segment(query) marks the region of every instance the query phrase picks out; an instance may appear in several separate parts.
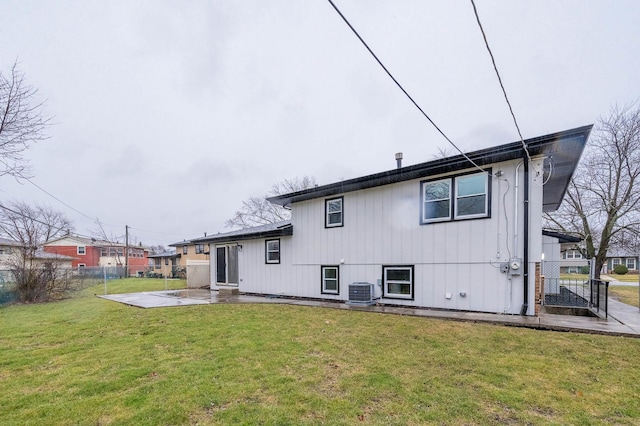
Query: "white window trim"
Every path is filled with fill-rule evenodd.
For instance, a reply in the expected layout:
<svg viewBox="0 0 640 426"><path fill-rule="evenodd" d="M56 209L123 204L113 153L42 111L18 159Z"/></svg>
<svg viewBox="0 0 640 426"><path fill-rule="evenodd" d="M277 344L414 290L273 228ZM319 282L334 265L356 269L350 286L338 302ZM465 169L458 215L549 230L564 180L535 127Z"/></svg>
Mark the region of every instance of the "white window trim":
<svg viewBox="0 0 640 426"><path fill-rule="evenodd" d="M325 199L325 228L329 228L340 227L344 226L344 197L334 197L336 198ZM340 201L340 222L334 223L330 223L329 220L330 215L329 210L329 204L336 201ZM332 214L337 214L337 212L332 212Z"/></svg>
<svg viewBox="0 0 640 426"><path fill-rule="evenodd" d="M339 266L335 265L326 265L321 267L321 294L339 294L340 290L340 275ZM327 279L324 272L329 269L336 269L336 278L331 278ZM328 289L326 287L326 280L336 281L336 290Z"/></svg>
<svg viewBox="0 0 640 426"><path fill-rule="evenodd" d="M265 263L268 264L280 264L281 254L281 244L280 239L267 239L269 240L265 240ZM279 242L278 243L278 249L276 250L270 250L269 247L269 242L273 242L275 241ZM276 260L272 260L268 257L270 253L278 253L278 259Z"/></svg>
<svg viewBox="0 0 640 426"><path fill-rule="evenodd" d="M86 253L86 246L77 246L77 255L85 255Z"/></svg>
<svg viewBox="0 0 640 426"><path fill-rule="evenodd" d="M488 217L489 213L488 205L489 199L488 187L489 181L487 174L483 172L481 173L477 173L457 176L453 178L455 191L456 191L454 205L455 203L454 212L454 219L458 220L461 219L466 219L481 218ZM484 175L484 192L480 193L466 195L462 196L458 196L457 192L458 188L458 183L459 179L479 175ZM484 195L484 213L461 215L458 212L458 200L478 196L482 196L480 195Z"/></svg>
<svg viewBox="0 0 640 426"><path fill-rule="evenodd" d="M415 283L414 274L414 266L410 265L384 265L383 268L383 286L384 298L395 299L414 300ZM411 290L409 294L403 294L393 293L389 292L388 288L388 284L398 283L405 284L407 283L407 281L392 280L387 280L387 270L410 270L410 278L409 282Z"/></svg>
<svg viewBox="0 0 640 426"><path fill-rule="evenodd" d="M431 223L436 222L451 221L451 213L452 205L451 201L452 197L452 182L450 178L443 179L423 182L422 187L422 223ZM448 185L449 191L449 197L440 199L429 200L428 202L435 202L449 200L449 205L448 214L446 217L428 218L425 217L427 209L424 207L427 202L426 197L426 189L428 185L433 184L440 183L445 181Z"/></svg>
<svg viewBox="0 0 640 426"><path fill-rule="evenodd" d="M420 224L428 224L440 222L445 222L489 218L491 217L491 169L487 169L486 172L478 173L469 173L451 176L433 180L427 180L420 182L421 188ZM450 195L449 202L449 216L438 218L426 218L425 200L426 196L425 193L427 185L440 182L448 182ZM472 194L458 197L457 192L457 183L459 178L469 177L476 175L484 175L484 193ZM465 215L458 214L458 199L480 195L485 195L484 213ZM447 199L443 199L439 200L429 200L432 201L443 201Z"/></svg>

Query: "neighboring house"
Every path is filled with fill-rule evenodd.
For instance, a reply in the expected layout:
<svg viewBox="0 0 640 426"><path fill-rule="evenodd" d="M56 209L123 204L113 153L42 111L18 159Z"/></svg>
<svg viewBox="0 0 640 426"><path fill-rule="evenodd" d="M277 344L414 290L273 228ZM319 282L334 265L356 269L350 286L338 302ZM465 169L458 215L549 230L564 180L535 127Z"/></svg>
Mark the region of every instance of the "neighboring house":
<svg viewBox="0 0 640 426"><path fill-rule="evenodd" d="M178 277L180 273L179 267L177 265L177 256L174 250L163 252L164 253L149 255L148 257L152 263L150 266L150 274L163 277L174 278Z"/></svg>
<svg viewBox="0 0 640 426"><path fill-rule="evenodd" d="M72 268L107 267L124 267L127 262L129 269L128 275L136 275L147 270L149 266L148 255L149 251L148 248L140 246L127 246L123 244L72 235L69 234L46 242L43 246L44 251L61 255L70 256L76 258L72 263ZM128 253L128 260L125 254Z"/></svg>
<svg viewBox="0 0 640 426"><path fill-rule="evenodd" d="M534 302L541 291L542 212L558 209L587 140L591 125L527 140L527 155L520 141L470 153L405 167L269 198L270 202L292 209L290 221L193 239L191 243L209 245L211 254L211 288L216 290L332 300L356 303L375 301L382 304L469 311L535 315L538 307ZM480 170L470 163L470 159L485 171Z"/></svg>
<svg viewBox="0 0 640 426"><path fill-rule="evenodd" d="M22 250L23 244L16 241L4 238L0 238L0 271L6 271L10 266L12 258ZM72 263L75 259L74 257L58 254L46 252L40 249L35 252L33 259L38 263L45 264L50 263L55 261L57 266L61 268L72 268Z"/></svg>
<svg viewBox="0 0 640 426"><path fill-rule="evenodd" d="M176 267L185 268L190 261L204 261L209 262L209 245L201 242L195 242L192 240L183 240L185 241L169 244L170 247L175 247L176 253Z"/></svg>
<svg viewBox="0 0 640 426"><path fill-rule="evenodd" d="M583 266L588 266L587 260L574 258L573 254L569 259L566 254L568 250L575 250L577 244L582 243L580 238L552 231L543 230L543 243L542 274L545 280L545 286L544 293L547 294L557 292L559 288L561 278L561 274L580 273Z"/></svg>
<svg viewBox="0 0 640 426"><path fill-rule="evenodd" d="M11 256L16 252L14 251L19 250L22 248L22 244L13 240L8 239L0 237L0 270L8 269Z"/></svg>
<svg viewBox="0 0 640 426"><path fill-rule="evenodd" d="M607 253L606 261L603 267L603 274L612 273L616 265L620 264L624 265L628 268L629 272L636 273L638 272L638 255L625 250L619 249L613 249L611 247Z"/></svg>
<svg viewBox="0 0 640 426"><path fill-rule="evenodd" d="M543 230L543 235L545 239L550 238L558 244L559 250L557 254L553 254L549 251L552 256L547 256L547 250L543 250L545 263L556 262L559 273L568 274L580 274L583 268L589 266L589 260L582 255L579 245L583 242L581 238L551 231Z"/></svg>
<svg viewBox="0 0 640 426"><path fill-rule="evenodd" d="M187 281L187 287L192 288L210 287L210 282L209 278L210 274L210 251L209 244L195 240L186 240L168 245L176 248L176 264L181 277L186 275ZM206 232L203 237L206 238Z"/></svg>

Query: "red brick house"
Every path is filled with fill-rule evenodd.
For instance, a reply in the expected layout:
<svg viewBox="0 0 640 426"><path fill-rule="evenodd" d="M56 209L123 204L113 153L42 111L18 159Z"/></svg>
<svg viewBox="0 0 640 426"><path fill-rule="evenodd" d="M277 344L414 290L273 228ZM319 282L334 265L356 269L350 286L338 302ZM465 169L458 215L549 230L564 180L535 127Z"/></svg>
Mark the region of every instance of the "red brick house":
<svg viewBox="0 0 640 426"><path fill-rule="evenodd" d="M72 263L72 267L76 268L103 267L123 267L128 263L128 275L135 275L139 272L148 270L149 262L148 256L149 252L148 248L141 246L128 246L128 259L125 253L127 246L124 244L110 242L72 235L65 235L65 236L48 241L43 246L44 251L60 255L71 256L76 258Z"/></svg>

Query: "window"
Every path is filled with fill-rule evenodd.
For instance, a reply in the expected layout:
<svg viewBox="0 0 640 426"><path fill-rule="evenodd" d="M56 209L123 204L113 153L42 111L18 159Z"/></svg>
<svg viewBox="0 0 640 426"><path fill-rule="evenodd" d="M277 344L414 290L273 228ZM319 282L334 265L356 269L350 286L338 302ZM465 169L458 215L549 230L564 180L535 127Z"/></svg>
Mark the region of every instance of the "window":
<svg viewBox="0 0 640 426"><path fill-rule="evenodd" d="M443 179L421 182L421 224L436 222L490 217L490 169L486 173L478 173L462 175Z"/></svg>
<svg viewBox="0 0 640 426"><path fill-rule="evenodd" d="M120 256L124 256L124 249L122 248L117 248L117 255Z"/></svg>
<svg viewBox="0 0 640 426"><path fill-rule="evenodd" d="M414 267L412 266L383 266L383 297L389 298L408 299L413 300L414 296L414 292L413 275Z"/></svg>
<svg viewBox="0 0 640 426"><path fill-rule="evenodd" d="M339 266L321 266L321 293L326 294L339 294Z"/></svg>
<svg viewBox="0 0 640 426"><path fill-rule="evenodd" d="M275 239L273 240L265 240L265 258L267 264L280 264L280 239Z"/></svg>
<svg viewBox="0 0 640 426"><path fill-rule="evenodd" d="M582 259L582 255L579 251L575 250L567 250L564 254L564 259Z"/></svg>
<svg viewBox="0 0 640 426"><path fill-rule="evenodd" d="M167 267L169 264L169 258L165 258L164 261L164 263Z"/></svg>
<svg viewBox="0 0 640 426"><path fill-rule="evenodd" d="M85 255L86 253L86 247L84 246L77 246L77 254L80 255Z"/></svg>
<svg viewBox="0 0 640 426"><path fill-rule="evenodd" d="M203 254L205 252L204 245L205 244L196 244L195 247L195 253L198 254Z"/></svg>
<svg viewBox="0 0 640 426"><path fill-rule="evenodd" d="M468 218L483 217L487 216L487 191L488 175L484 173L461 176L455 178L456 194L455 219Z"/></svg>
<svg viewBox="0 0 640 426"><path fill-rule="evenodd" d="M84 270L82 269L86 268L86 264L81 263L77 265L79 271L80 270Z"/></svg>
<svg viewBox="0 0 640 426"><path fill-rule="evenodd" d="M622 263L621 259L619 258L613 258L612 261L613 268L614 267L617 265Z"/></svg>
<svg viewBox="0 0 640 426"><path fill-rule="evenodd" d="M182 253L185 255L189 254L188 253L188 247L187 245L183 245L183 249Z"/></svg>
<svg viewBox="0 0 640 426"><path fill-rule="evenodd" d="M451 196L451 180L449 179L423 183L423 213L422 222L432 222L446 220L450 220L451 214L451 206L450 202Z"/></svg>
<svg viewBox="0 0 640 426"><path fill-rule="evenodd" d="M626 265L629 270L635 270L636 268L636 263L635 258L627 258L626 261Z"/></svg>
<svg viewBox="0 0 640 426"><path fill-rule="evenodd" d="M343 226L343 197L342 197L325 200L325 228L338 227Z"/></svg>

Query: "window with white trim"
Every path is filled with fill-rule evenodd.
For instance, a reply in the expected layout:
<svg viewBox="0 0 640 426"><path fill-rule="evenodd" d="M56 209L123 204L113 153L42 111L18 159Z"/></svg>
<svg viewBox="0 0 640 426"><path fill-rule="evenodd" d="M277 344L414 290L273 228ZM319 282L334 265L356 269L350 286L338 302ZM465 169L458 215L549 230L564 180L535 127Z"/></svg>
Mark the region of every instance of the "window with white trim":
<svg viewBox="0 0 640 426"><path fill-rule="evenodd" d="M627 258L626 261L626 265L629 270L635 270L636 268L636 259L634 258Z"/></svg>
<svg viewBox="0 0 640 426"><path fill-rule="evenodd" d="M421 181L421 224L456 220L460 220L490 217L490 169L486 172L460 175L429 181Z"/></svg>
<svg viewBox="0 0 640 426"><path fill-rule="evenodd" d="M423 223L441 221L447 221L451 219L451 179L445 179L431 182L424 182L422 194L423 198L423 208L422 221Z"/></svg>
<svg viewBox="0 0 640 426"><path fill-rule="evenodd" d="M383 297L387 298L406 299L413 300L414 296L414 268L413 264L408 266L383 266Z"/></svg>
<svg viewBox="0 0 640 426"><path fill-rule="evenodd" d="M339 294L339 266L321 266L321 281L321 293L326 294Z"/></svg>
<svg viewBox="0 0 640 426"><path fill-rule="evenodd" d="M577 250L566 250L568 251L564 252L564 259L581 259L583 258L581 252Z"/></svg>
<svg viewBox="0 0 640 426"><path fill-rule="evenodd" d="M265 240L265 258L267 264L280 264L280 239L274 239L272 240Z"/></svg>
<svg viewBox="0 0 640 426"><path fill-rule="evenodd" d="M183 245L183 247L182 254L187 255L188 253L188 247L187 245Z"/></svg>
<svg viewBox="0 0 640 426"><path fill-rule="evenodd" d="M203 244L196 244L195 247L195 253L197 254L201 254L205 253L205 245Z"/></svg>
<svg viewBox="0 0 640 426"><path fill-rule="evenodd" d="M80 255L85 255L86 253L86 247L84 246L77 246L77 254Z"/></svg>
<svg viewBox="0 0 640 426"><path fill-rule="evenodd" d="M343 197L342 197L325 200L325 228L338 227L343 226L344 213L343 206Z"/></svg>
<svg viewBox="0 0 640 426"><path fill-rule="evenodd" d="M614 267L619 264L622 264L622 262L621 258L613 258L612 261L612 266L614 266Z"/></svg>
<svg viewBox="0 0 640 426"><path fill-rule="evenodd" d="M466 218L475 218L488 216L488 173L478 173L469 175L459 176L455 178L456 197L455 208L455 219Z"/></svg>

